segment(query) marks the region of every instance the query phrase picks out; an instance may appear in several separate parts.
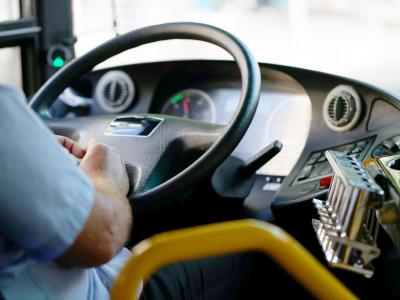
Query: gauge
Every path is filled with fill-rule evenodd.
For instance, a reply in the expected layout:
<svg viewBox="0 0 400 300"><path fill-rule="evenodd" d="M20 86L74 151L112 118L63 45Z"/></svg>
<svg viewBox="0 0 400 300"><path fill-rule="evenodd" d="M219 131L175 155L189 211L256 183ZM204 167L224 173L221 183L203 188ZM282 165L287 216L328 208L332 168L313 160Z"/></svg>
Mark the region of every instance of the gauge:
<svg viewBox="0 0 400 300"><path fill-rule="evenodd" d="M205 122L214 123L216 120L216 109L215 104L209 95L203 91L196 89L186 89L174 95L165 103L162 109L161 113L163 114L176 116L193 119Z"/></svg>

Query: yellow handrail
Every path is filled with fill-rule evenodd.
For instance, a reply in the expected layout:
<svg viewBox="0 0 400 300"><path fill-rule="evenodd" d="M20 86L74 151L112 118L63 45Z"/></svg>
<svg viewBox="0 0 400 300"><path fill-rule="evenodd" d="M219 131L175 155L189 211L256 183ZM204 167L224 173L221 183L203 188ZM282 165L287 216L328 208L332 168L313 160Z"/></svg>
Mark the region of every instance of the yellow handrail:
<svg viewBox="0 0 400 300"><path fill-rule="evenodd" d="M256 220L241 220L214 224L162 233L143 241L133 248L133 256L124 268L114 284L111 294L113 300L132 299L137 299L138 289L142 281L146 281L156 270L163 266L181 261L253 250L264 252L269 256L299 282L306 289L314 296L319 299L356 299L358 298L324 267L300 244L288 234L277 226Z"/></svg>

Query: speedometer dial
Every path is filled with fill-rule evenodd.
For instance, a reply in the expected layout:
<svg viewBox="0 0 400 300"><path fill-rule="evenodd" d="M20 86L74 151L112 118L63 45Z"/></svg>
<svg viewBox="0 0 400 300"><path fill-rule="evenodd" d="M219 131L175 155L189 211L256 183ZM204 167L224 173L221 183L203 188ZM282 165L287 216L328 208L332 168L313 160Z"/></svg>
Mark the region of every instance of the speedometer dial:
<svg viewBox="0 0 400 300"><path fill-rule="evenodd" d="M161 113L163 114L176 116L193 119L205 122L214 123L216 120L216 109L215 104L209 95L203 91L196 89L186 89L174 95L165 103L162 109Z"/></svg>

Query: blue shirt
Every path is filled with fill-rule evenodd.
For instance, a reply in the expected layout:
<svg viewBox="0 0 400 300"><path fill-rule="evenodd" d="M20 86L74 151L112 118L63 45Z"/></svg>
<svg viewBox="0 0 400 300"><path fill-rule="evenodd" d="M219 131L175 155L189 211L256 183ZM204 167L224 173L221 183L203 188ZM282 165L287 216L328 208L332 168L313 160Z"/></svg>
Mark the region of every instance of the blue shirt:
<svg viewBox="0 0 400 300"><path fill-rule="evenodd" d="M22 95L10 89L0 86L0 292L5 299L109 299L108 291L123 264L129 256L130 252L124 248L111 262L97 268L82 268L64 269L53 261L61 256L71 246L82 229L90 213L94 195L93 187L87 178L72 159L58 144L52 134L27 106Z"/></svg>

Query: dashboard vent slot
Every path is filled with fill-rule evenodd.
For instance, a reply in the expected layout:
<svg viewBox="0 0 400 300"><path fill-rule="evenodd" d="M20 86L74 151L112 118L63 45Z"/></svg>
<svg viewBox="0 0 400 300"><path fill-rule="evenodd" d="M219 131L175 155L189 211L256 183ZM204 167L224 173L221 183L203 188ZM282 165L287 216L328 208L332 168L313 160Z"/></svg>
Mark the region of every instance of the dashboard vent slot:
<svg viewBox="0 0 400 300"><path fill-rule="evenodd" d="M96 86L95 93L95 97L97 101L101 108L107 112L112 113L120 113L126 110L133 103L135 90L133 82L129 75L122 71L111 71L106 73L101 77Z"/></svg>
<svg viewBox="0 0 400 300"><path fill-rule="evenodd" d="M344 85L340 85L331 91L326 98L324 103L323 110L323 116L326 123L329 128L334 131L339 132L343 132L351 129L355 126L359 119L361 114L361 101L359 96L357 92L352 87Z"/></svg>
<svg viewBox="0 0 400 300"><path fill-rule="evenodd" d="M350 108L348 102L342 97L337 97L330 101L329 103L329 107L328 111L330 119L338 123L345 121L345 117L349 114L349 110Z"/></svg>

